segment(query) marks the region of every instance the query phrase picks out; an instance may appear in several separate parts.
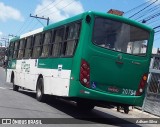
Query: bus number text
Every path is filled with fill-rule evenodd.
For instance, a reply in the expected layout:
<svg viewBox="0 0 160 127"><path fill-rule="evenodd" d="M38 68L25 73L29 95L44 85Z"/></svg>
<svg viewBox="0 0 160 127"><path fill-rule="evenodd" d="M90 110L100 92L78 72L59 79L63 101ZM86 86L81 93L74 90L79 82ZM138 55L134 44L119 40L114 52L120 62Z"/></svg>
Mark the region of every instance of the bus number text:
<svg viewBox="0 0 160 127"><path fill-rule="evenodd" d="M135 96L136 95L136 91L134 90L129 89L125 89L123 88L122 94Z"/></svg>

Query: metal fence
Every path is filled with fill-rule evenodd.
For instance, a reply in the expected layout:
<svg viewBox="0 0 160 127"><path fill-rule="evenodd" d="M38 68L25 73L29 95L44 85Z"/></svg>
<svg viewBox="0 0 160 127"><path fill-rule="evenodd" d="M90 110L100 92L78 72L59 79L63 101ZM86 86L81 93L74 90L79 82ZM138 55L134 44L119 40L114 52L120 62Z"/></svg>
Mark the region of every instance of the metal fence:
<svg viewBox="0 0 160 127"><path fill-rule="evenodd" d="M143 105L142 110L158 116L160 116L160 56L156 55L158 56L154 56L151 61L150 68L150 72L148 78L148 85L146 94Z"/></svg>

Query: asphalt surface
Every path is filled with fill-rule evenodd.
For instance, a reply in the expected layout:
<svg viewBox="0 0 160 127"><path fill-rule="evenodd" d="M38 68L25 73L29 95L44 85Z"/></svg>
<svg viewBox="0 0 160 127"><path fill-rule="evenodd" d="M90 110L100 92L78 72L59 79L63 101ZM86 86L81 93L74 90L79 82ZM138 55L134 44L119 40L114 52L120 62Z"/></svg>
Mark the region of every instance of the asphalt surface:
<svg viewBox="0 0 160 127"><path fill-rule="evenodd" d="M22 125L25 126L35 126L39 127L44 126L48 126L75 127L73 126L80 127L84 126L87 127L95 127L116 126L127 126L131 127L138 126L154 126L156 125L151 125L141 124L137 125L137 124L131 122L135 119L125 119L128 118L141 118L147 115L140 115L140 113L136 113L132 111L128 114L124 114L122 110L122 112L116 112L116 111L113 107L109 106L105 108L96 107L90 112L79 111L76 106L74 102L58 99L54 97L50 96L48 96L48 100L44 103L38 102L35 98L35 93L27 90L24 90L20 89L18 93L12 90L12 84L8 83L5 82L5 70L2 68L0 68L0 118L17 118L22 119L24 120L29 118L32 119L39 119L48 118L49 122L53 123L57 123L53 125L49 124L35 125ZM17 127L17 125L11 125L9 126L13 126ZM4 125L0 125L5 127L8 125Z"/></svg>

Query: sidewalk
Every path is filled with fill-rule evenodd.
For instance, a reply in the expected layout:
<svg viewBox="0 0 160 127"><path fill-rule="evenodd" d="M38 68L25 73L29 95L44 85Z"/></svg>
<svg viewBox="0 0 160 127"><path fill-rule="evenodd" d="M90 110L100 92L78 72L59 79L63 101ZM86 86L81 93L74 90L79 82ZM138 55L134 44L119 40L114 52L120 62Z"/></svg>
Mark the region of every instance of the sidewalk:
<svg viewBox="0 0 160 127"><path fill-rule="evenodd" d="M139 113L144 117L146 116L148 118L160 118L160 117L147 112L143 111L139 109L134 108L136 109L132 110L134 111L132 112Z"/></svg>
<svg viewBox="0 0 160 127"><path fill-rule="evenodd" d="M149 118L150 120L154 120L154 118L156 118L160 119L160 117L156 116L146 112L144 112L140 109L133 108L133 110L131 107L129 108L130 110L128 114L125 114L123 110L119 110L121 111L119 112L121 115L121 117L125 119L126 118L132 118L130 119L135 118L138 120L142 120L140 119L144 120L146 120L142 118ZM137 125L144 127L159 127L160 125L160 124L145 124L137 123ZM113 108L112 111L113 109L116 113L117 112L117 108Z"/></svg>
<svg viewBox="0 0 160 127"><path fill-rule="evenodd" d="M135 118L160 118L160 117L146 112L141 110L142 109L134 108L132 109L131 107L129 108L130 110L128 114L130 117ZM121 110L119 111L122 113L125 111ZM115 109L114 107L113 110L117 111L116 107Z"/></svg>

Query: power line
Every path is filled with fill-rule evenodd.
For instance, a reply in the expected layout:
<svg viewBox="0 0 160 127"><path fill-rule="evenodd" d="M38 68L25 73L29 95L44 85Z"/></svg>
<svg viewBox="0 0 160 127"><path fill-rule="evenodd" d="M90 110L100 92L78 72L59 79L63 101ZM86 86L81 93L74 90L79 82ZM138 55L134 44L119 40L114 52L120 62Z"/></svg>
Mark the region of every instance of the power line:
<svg viewBox="0 0 160 127"><path fill-rule="evenodd" d="M31 18L27 16L25 21L20 28L16 33L15 35L18 35L19 31L21 34L22 32L21 33L22 30L25 26L29 20L30 18L31 20ZM27 26L29 26L28 24Z"/></svg>
<svg viewBox="0 0 160 127"><path fill-rule="evenodd" d="M74 0L65 6L59 9L59 10L63 9L67 7L76 1ZM58 11L54 11L48 14L45 15L48 16L52 14L57 12Z"/></svg>
<svg viewBox="0 0 160 127"><path fill-rule="evenodd" d="M18 32L20 34L26 29L24 28L28 28L30 26L33 21L32 19L27 25L28 19L31 17L27 18L26 22L23 23L23 24L16 34L17 36ZM38 14L42 11L46 9L49 9L46 7L52 6L50 8L53 7L57 5L63 1L65 0L62 0L60 1L55 4L51 6L52 3L56 1L53 1L49 4L37 12L40 12ZM74 2L76 2L74 0L68 4L67 5L62 7L61 9L68 7L68 6ZM48 15L58 12L56 11L53 12L49 14ZM41 24L43 23L38 20L36 21L40 22ZM44 13L46 11L42 12Z"/></svg>
<svg viewBox="0 0 160 127"><path fill-rule="evenodd" d="M157 26L152 29L155 29L160 28L160 26Z"/></svg>
<svg viewBox="0 0 160 127"><path fill-rule="evenodd" d="M154 12L155 11L159 9L160 4L156 5L149 9L144 12L137 15L138 17L133 20L135 20L142 19L140 18L147 16L145 15L149 15L149 14Z"/></svg>
<svg viewBox="0 0 160 127"><path fill-rule="evenodd" d="M36 18L39 23L42 24L43 28L45 25L37 18Z"/></svg>
<svg viewBox="0 0 160 127"><path fill-rule="evenodd" d="M147 8L149 7L158 1L159 0L156 0L150 4L142 9L131 16L128 18L131 18L143 11Z"/></svg>
<svg viewBox="0 0 160 127"><path fill-rule="evenodd" d="M31 32L33 29L34 26L35 28L35 25L39 24L35 18L34 17L32 24L29 29L30 29Z"/></svg>
<svg viewBox="0 0 160 127"><path fill-rule="evenodd" d="M158 21L160 19L158 18L160 15L159 10L158 10L160 5L160 4L156 5L152 7L140 14L136 14L140 16L134 20L136 20L140 18L141 19L143 17L145 17L145 18L141 20L138 21L141 22L143 21L143 23L145 23L151 20L155 19L157 19L153 21L148 23L149 24L147 25L152 24ZM155 24L150 27L156 27L157 24ZM153 4L152 2L150 5L150 7L152 3ZM147 16L145 15L150 15L148 16L146 17ZM156 2L155 0L154 2ZM156 11L157 9L158 11ZM153 13L154 12L156 13Z"/></svg>
<svg viewBox="0 0 160 127"><path fill-rule="evenodd" d="M143 22L141 23L146 23L146 22L159 16L160 16L160 13L156 13L156 14L149 16L141 21Z"/></svg>
<svg viewBox="0 0 160 127"><path fill-rule="evenodd" d="M56 1L53 1L47 5L37 12L40 12L36 14L40 14L39 13L44 10L53 3Z"/></svg>
<svg viewBox="0 0 160 127"><path fill-rule="evenodd" d="M159 33L160 31L160 30L159 30L154 33Z"/></svg>
<svg viewBox="0 0 160 127"><path fill-rule="evenodd" d="M130 10L124 13L126 14L131 12L134 11L134 10L139 8L150 2L151 0L148 1L143 3L138 6L137 6Z"/></svg>
<svg viewBox="0 0 160 127"><path fill-rule="evenodd" d="M149 1L146 2L128 11L128 12L126 13L131 12L138 10L135 14L131 13L134 15L132 15L128 18L133 18L134 16L134 20L138 20L139 18L139 22L145 20L146 20L146 25L150 25L151 23L152 27L153 28L155 29L155 33L154 42L158 40L160 40L160 36L159 38L160 32L160 24L157 22L160 20L159 16L160 18L160 4L156 5L153 4L157 2L157 0L156 1L152 1L152 4L150 1ZM148 4L149 2L151 3L149 4ZM140 8L142 9L139 9Z"/></svg>
<svg viewBox="0 0 160 127"><path fill-rule="evenodd" d="M28 17L25 22L24 22L20 28L16 33L15 35L18 35L19 32L19 34L23 32L25 30L23 30L26 24L27 24L27 26L28 28L30 23L31 25L31 22L34 20L31 21L28 25L27 23L30 18L31 17ZM40 10L46 9L47 6L46 6L42 9ZM49 4L48 3L48 7L51 3L55 2L53 1Z"/></svg>
<svg viewBox="0 0 160 127"><path fill-rule="evenodd" d="M155 20L151 22L147 22L146 24L148 25L156 22L160 20L158 19Z"/></svg>
<svg viewBox="0 0 160 127"><path fill-rule="evenodd" d="M39 23L37 19L36 21L32 28L33 30L37 28L35 27L37 27Z"/></svg>
<svg viewBox="0 0 160 127"><path fill-rule="evenodd" d="M51 6L51 7L49 7L52 3L54 3L55 1L51 2L51 4L49 4L49 5L42 8L41 10L38 11L37 15L40 14L40 12L42 12L41 14L49 10L48 9L55 7L57 5L60 3L65 0L63 0L60 1ZM46 11L44 11L42 12L42 10L46 10ZM49 8L46 7L49 7ZM46 9L47 9L47 10Z"/></svg>
<svg viewBox="0 0 160 127"><path fill-rule="evenodd" d="M18 34L22 34L22 31L23 33L26 29L26 28L30 28L29 27L33 21L33 17L31 21L30 19L30 22L25 26L27 27L24 27L24 29Z"/></svg>
<svg viewBox="0 0 160 127"><path fill-rule="evenodd" d="M30 17L29 16L25 22L24 22L20 28L16 33L15 35L19 35L17 34L22 30L25 25L26 25L27 21L29 21Z"/></svg>

